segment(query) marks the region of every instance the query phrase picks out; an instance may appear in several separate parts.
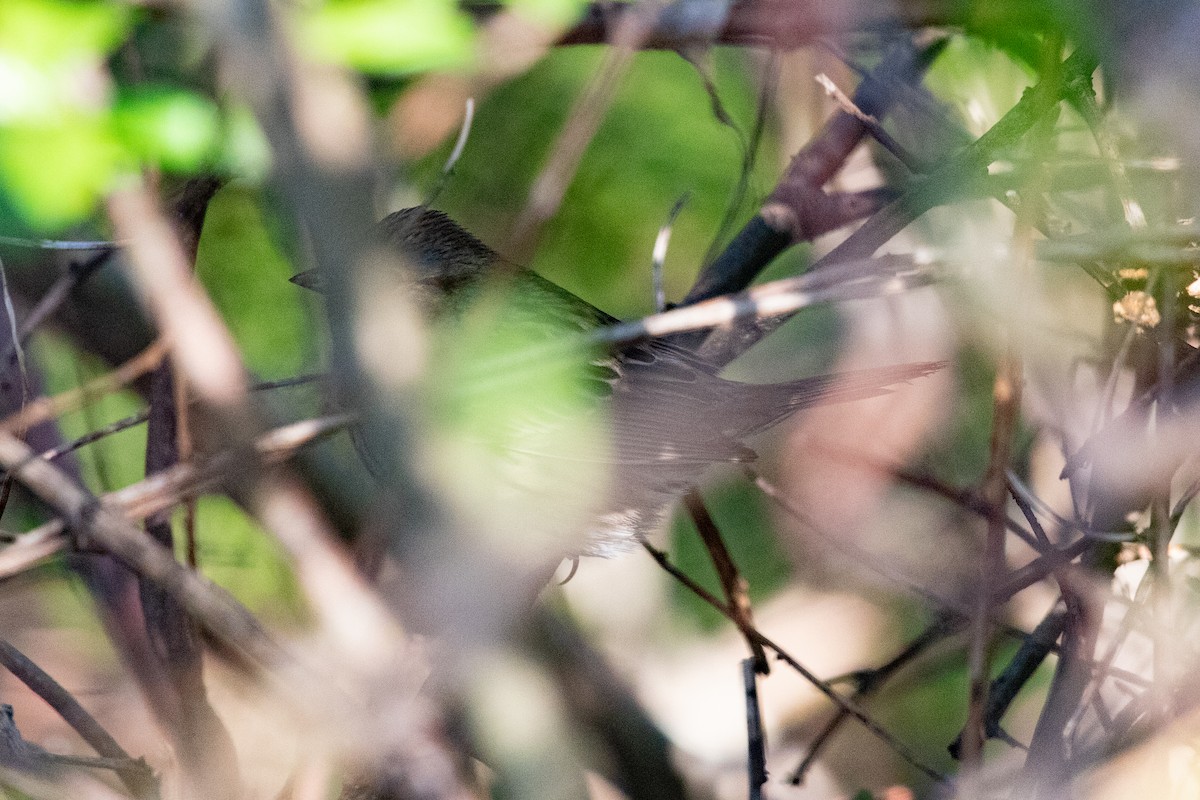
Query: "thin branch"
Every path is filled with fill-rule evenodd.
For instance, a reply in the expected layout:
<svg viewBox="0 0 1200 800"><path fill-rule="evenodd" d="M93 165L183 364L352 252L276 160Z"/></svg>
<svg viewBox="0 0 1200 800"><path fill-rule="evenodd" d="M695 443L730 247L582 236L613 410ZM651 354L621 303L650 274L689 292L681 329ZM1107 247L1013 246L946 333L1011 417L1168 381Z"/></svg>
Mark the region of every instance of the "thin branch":
<svg viewBox="0 0 1200 800"><path fill-rule="evenodd" d="M226 457L232 460L222 487L259 519L296 564L296 574L326 634L336 637L346 656L364 667L384 660L390 640L400 635L390 614L354 567L326 515L304 485L284 469L259 470L251 453L261 422L250 400L248 375L231 334L191 273L184 248L143 186L114 192L108 199L108 209L118 233L125 233L130 241L127 251L131 276L171 346L172 363L195 393L204 419L198 430L228 447ZM367 628L375 632L370 638L358 634Z"/></svg>
<svg viewBox="0 0 1200 800"><path fill-rule="evenodd" d="M1021 746L1001 728L1001 720L1015 698L1052 651L1065 626L1066 616L1065 608L1056 605L1039 623L1031 634L1023 639L1018 649L1002 672L991 682L987 694L987 702L982 724L985 737L1000 739L1014 746ZM965 729L948 748L955 758L961 758L961 748L965 733ZM1097 665L1097 672L1103 669L1103 665ZM1104 676L1097 674L1097 681Z"/></svg>
<svg viewBox="0 0 1200 800"><path fill-rule="evenodd" d="M26 365L25 352L17 328L16 312L8 285L7 274L2 260L0 260L0 297L4 311L4 319L7 329L5 337L9 342L12 353L19 376L18 382L20 389L20 401L26 400L29 389L29 378ZM0 370L7 372L8 358L0 364Z"/></svg>
<svg viewBox="0 0 1200 800"><path fill-rule="evenodd" d="M1157 725L1164 725L1173 715L1174 688L1182 677L1180 666L1183 662L1176 643L1177 631L1177 594L1172 588L1174 581L1171 568L1170 544L1175 531L1170 503L1171 479L1168 472L1155 488L1151 506L1151 541L1152 555L1150 570L1153 616L1152 630L1155 685L1151 699L1153 716ZM1175 270L1159 268L1156 272L1162 319L1162 329L1157 349L1157 372L1161 377L1158 398L1159 408L1173 408L1175 404L1176 347L1178 280ZM1155 425L1150 447L1155 448L1165 426Z"/></svg>
<svg viewBox="0 0 1200 800"><path fill-rule="evenodd" d="M764 283L749 290L679 307L641 319L601 328L588 336L588 341L607 344L622 344L646 338L663 337L690 331L708 330L750 319L767 319L790 315L801 309L821 303L890 295L932 284L940 277L936 265L918 263L909 257L900 255L884 255L840 265L837 269L819 273L811 273Z"/></svg>
<svg viewBox="0 0 1200 800"><path fill-rule="evenodd" d="M954 27L970 24L979 11L953 3L905 3L897 5L866 3L845 5L811 0L744 0L736 3L672 4L656 17L641 47L674 50L690 46L734 45L775 48L785 50L816 44L826 38L857 32L887 33L901 28ZM599 44L610 40L611 32L629 12L628 3L601 0L586 4L580 20L558 40L560 45ZM1004 3L988 8L998 29L1018 26L1029 31L1056 26L1057 22L1050 12L1039 6ZM498 9L497 3L472 0L466 7L475 15L486 16Z"/></svg>
<svg viewBox="0 0 1200 800"><path fill-rule="evenodd" d="M991 510L977 492L970 489L953 486L927 473L913 471L885 461L869 454L850 450L820 441L815 441L813 447L825 455L859 467L866 468L891 477L903 484L941 497L958 507L977 515L987 517ZM1021 526L1016 520L1005 517L1006 528L1043 555L1053 548L1041 544L1035 534Z"/></svg>
<svg viewBox="0 0 1200 800"><path fill-rule="evenodd" d="M772 195L758 215L753 217L719 257L706 266L683 301L685 305L745 289L769 262L793 243L806 240L839 227L874 210L869 205L848 209L832 201L822 189L866 135L866 127L852 115L839 111L831 118L822 131L794 156ZM938 44L919 50L908 43L892 47L876 70L861 82L854 96L855 106L878 118L888 110L904 86L916 81L941 48Z"/></svg>
<svg viewBox="0 0 1200 800"><path fill-rule="evenodd" d="M230 733L208 700L203 671L203 644L197 626L170 594L153 582L139 577L139 595L146 634L152 644L153 657L162 671L164 680L158 681L148 694L152 709L177 756L185 793L234 800L241 782L240 767ZM192 450L185 377L178 374L171 359L164 359L150 376L148 426L145 445L145 473L150 477L182 461L190 461ZM184 199L173 204L176 212L175 233L188 268L192 273L210 200L221 183L204 178L188 181L183 190ZM149 515L144 522L146 534L173 553L176 541L168 511ZM194 520L195 498L187 495L183 500L186 527L185 550L189 567L195 568ZM147 246L138 239L130 243L130 258L135 258Z"/></svg>
<svg viewBox="0 0 1200 800"><path fill-rule="evenodd" d="M23 431L43 422L54 419L63 414L80 408L122 389L155 369L167 352L167 345L159 339L137 355L114 370L98 377L83 386L73 388L53 397L41 397L30 402L20 411L0 420L0 430L6 432Z"/></svg>
<svg viewBox="0 0 1200 800"><path fill-rule="evenodd" d="M941 610L954 613L966 618L973 612L967 605L955 599L946 597L915 583L892 566L842 537L829 535L814 520L795 505L780 490L764 477L751 469L746 469L747 475L759 490L788 515L805 526L822 534L827 542L856 563L864 566L916 595L929 601ZM1015 595L1061 570L1094 546L1098 540L1091 538L1083 538L1058 549L1054 549L1019 568L1007 572L1006 579L995 588L994 604L1002 604ZM1003 624L999 619L992 622Z"/></svg>
<svg viewBox="0 0 1200 800"><path fill-rule="evenodd" d="M794 503L768 479L752 469L746 468L746 473L755 486L770 500L790 517L808 528L821 534L826 542L856 564L862 565L915 595L929 601L937 607L951 610L963 616L969 615L969 611L963 603L955 599L942 595L911 580L892 564L883 560L852 542L847 537L831 535Z"/></svg>
<svg viewBox="0 0 1200 800"><path fill-rule="evenodd" d="M107 263L115 251L111 249L105 249L80 263L73 263L66 273L59 278L43 296L26 317L20 329L20 342L26 342L33 332L58 311L67 300L72 292L90 278L99 269ZM10 354L6 353L0 360L0 364L7 363Z"/></svg>
<svg viewBox="0 0 1200 800"><path fill-rule="evenodd" d="M71 441L42 452L39 457L51 461L108 437L146 422L149 417L149 410L144 410L96 429ZM251 388L254 391L272 390L302 385L323 379L323 374L315 373L301 375L290 378L254 383Z"/></svg>
<svg viewBox="0 0 1200 800"><path fill-rule="evenodd" d="M652 279L654 298L654 307L655 313L662 313L667 307L664 284L664 266L673 228L675 221L690 198L690 191L680 196L669 212L667 218L659 229L655 242L652 254Z"/></svg>
<svg viewBox="0 0 1200 800"><path fill-rule="evenodd" d="M962 618L955 616L941 616L896 655L877 668L856 673L858 686L853 697L854 701L860 703L878 691L890 678L941 640L959 631L963 627ZM844 709L838 708L809 746L809 750L787 779L791 785L800 785L826 745L849 717Z"/></svg>
<svg viewBox="0 0 1200 800"><path fill-rule="evenodd" d="M136 287L152 314L170 348L173 362L188 379L201 401L224 415L228 428L225 433L235 441L248 437L249 422L241 403L248 389L248 382L232 338L210 301L197 290L186 250L146 189L138 186L113 193L108 200L108 210L116 230L128 240L126 263Z"/></svg>
<svg viewBox="0 0 1200 800"><path fill-rule="evenodd" d="M843 111L861 122L874 139L914 174L920 174L926 171L928 166L909 151L884 129L878 118L865 112L855 104L854 100L844 93L828 75L821 73L815 77L816 82L822 86L828 96L832 98Z"/></svg>
<svg viewBox="0 0 1200 800"><path fill-rule="evenodd" d="M732 191L714 237L704 256L703 264L711 263L718 254L718 248L725 239L731 226L742 208L757 160L771 101L774 97L779 73L779 59L777 50L769 50L763 69L752 127L748 137L744 135L722 103L716 85L708 71L704 69L698 53L685 50L681 53L695 68L701 77L716 119L734 132L743 155L736 184Z"/></svg>
<svg viewBox="0 0 1200 800"><path fill-rule="evenodd" d="M101 756L119 763L115 768L122 783L137 797L148 797L157 794L157 781L144 761L134 760L89 712L59 683L9 642L0 638L0 664L40 697Z"/></svg>
<svg viewBox="0 0 1200 800"><path fill-rule="evenodd" d="M822 694L857 720L905 761L936 782L946 783L945 777L920 761L910 749L876 722L859 705L841 695L827 682L822 680L805 667L782 648L755 628L749 632L761 646L771 650ZM641 544L660 567L698 597L732 622L737 624L733 610L670 562L667 554L643 540Z"/></svg>
<svg viewBox="0 0 1200 800"><path fill-rule="evenodd" d="M544 166L533 182L524 208L513 226L510 250L519 261L525 261L534 248L543 226L557 211L587 148L615 97L618 88L648 30L660 0L649 0L633 7L614 31L611 46L590 86L585 90L573 105L566 122Z"/></svg>
<svg viewBox="0 0 1200 800"><path fill-rule="evenodd" d="M1117 145L1117 138L1098 107L1094 84L1077 82L1070 85L1068 98L1080 113L1092 133L1102 160L1108 170L1113 187L1122 208L1123 217L1130 230L1141 231L1147 227L1147 220L1141 205L1135 196Z"/></svg>
<svg viewBox="0 0 1200 800"><path fill-rule="evenodd" d="M766 746L757 686L757 677L761 671L756 665L757 658L749 658L741 661L745 696L747 729L749 800L764 800L763 787L768 779L765 750Z"/></svg>
<svg viewBox="0 0 1200 800"><path fill-rule="evenodd" d="M1006 484L1009 494L1023 514L1039 544L1039 552L1045 553L1053 546L1032 505L1023 493L1019 491L1011 478L1013 472L1009 469L1006 474Z"/></svg>
<svg viewBox="0 0 1200 800"><path fill-rule="evenodd" d="M906 255L883 255L861 262L839 264L827 270L764 283L745 292L719 297L692 305L678 307L639 319L607 325L578 334L522 348L489 360L488 369L512 369L577 352L581 349L598 345L615 346L686 332L717 329L750 319L764 320L823 303L889 296L932 284L940 278L940 265L921 263ZM926 366L931 373L943 367L945 362L930 362Z"/></svg>
<svg viewBox="0 0 1200 800"><path fill-rule="evenodd" d="M232 455L216 455L200 464L190 463L180 464L104 496L100 501L132 521L169 509L179 503L184 496L200 494L217 488L235 462ZM352 416L343 414L290 424L269 432L256 440L255 449L265 466L280 463L290 457L301 447L343 429L353 421ZM0 581L19 574L66 547L68 542L62 535L68 527L63 519L55 519L18 536L12 544L0 550ZM37 456L32 456L31 461L42 460Z"/></svg>
<svg viewBox="0 0 1200 800"><path fill-rule="evenodd" d="M464 105L464 114L458 137L450 153L436 182L427 195L423 204L431 207L444 190L459 160L465 149L473 125L475 110L475 103L474 98L468 97Z"/></svg>
<svg viewBox="0 0 1200 800"><path fill-rule="evenodd" d="M76 536L104 549L140 574L155 581L169 591L215 639L250 663L261 665L279 664L286 660L282 651L253 615L216 584L178 564L171 553L146 537L138 527L108 508L56 467L37 458L27 445L5 430L0 430L0 465L14 474L16 479L57 513Z"/></svg>
<svg viewBox="0 0 1200 800"><path fill-rule="evenodd" d="M987 469L982 482L980 493L988 507L986 540L979 575L979 590L972 619L968 653L969 696L967 720L960 755L965 770L975 772L981 767L987 709L991 653L991 625L992 607L1007 564L1005 556L1006 527L1007 471L1011 461L1022 393L1021 360L1016 344L1010 342L997 370L993 388L993 421Z"/></svg>
<svg viewBox="0 0 1200 800"><path fill-rule="evenodd" d="M38 457L48 461L53 461L103 439L137 426L147 421L150 412L144 410L96 429L73 440L42 452Z"/></svg>
<svg viewBox="0 0 1200 800"><path fill-rule="evenodd" d="M726 545L719 529L709 512L698 490L693 488L684 495L684 505L696 528L717 573L727 606L734 613L736 626L745 635L752 654L755 670L762 675L770 674L770 667L762 647L748 634L754 626L747 581L740 573Z"/></svg>

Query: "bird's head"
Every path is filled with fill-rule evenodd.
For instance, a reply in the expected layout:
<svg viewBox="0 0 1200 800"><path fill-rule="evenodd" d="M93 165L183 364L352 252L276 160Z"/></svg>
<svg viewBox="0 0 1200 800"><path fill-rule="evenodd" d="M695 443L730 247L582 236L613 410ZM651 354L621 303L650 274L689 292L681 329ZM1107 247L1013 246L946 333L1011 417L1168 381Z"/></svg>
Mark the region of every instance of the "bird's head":
<svg viewBox="0 0 1200 800"><path fill-rule="evenodd" d="M384 241L404 254L418 273L418 278L421 282L435 285L447 292L451 292L482 277L499 259L498 254L442 212L420 206L393 212L379 223L378 230Z"/></svg>
<svg viewBox="0 0 1200 800"><path fill-rule="evenodd" d="M401 209L387 216L375 228L379 239L403 257L415 272L419 284L451 294L483 277L501 258L497 253L442 212L422 206ZM320 293L325 286L317 270L309 270L293 277L291 282Z"/></svg>

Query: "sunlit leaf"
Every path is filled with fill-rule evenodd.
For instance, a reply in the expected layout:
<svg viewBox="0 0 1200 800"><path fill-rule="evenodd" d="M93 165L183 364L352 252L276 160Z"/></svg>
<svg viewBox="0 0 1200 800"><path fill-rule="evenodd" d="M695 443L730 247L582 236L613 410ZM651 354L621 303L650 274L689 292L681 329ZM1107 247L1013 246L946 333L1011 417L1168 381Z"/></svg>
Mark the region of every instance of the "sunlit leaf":
<svg viewBox="0 0 1200 800"><path fill-rule="evenodd" d="M59 125L29 125L0 128L0 176L11 191L20 212L34 225L50 228L60 227L87 215L122 165L127 163L124 152L112 134L106 118L82 114Z"/></svg>
<svg viewBox="0 0 1200 800"><path fill-rule="evenodd" d="M219 114L215 105L209 100L191 92L161 87L141 90L121 96L113 108L115 130L123 143L143 160L173 170L195 170L216 152L220 134Z"/></svg>
<svg viewBox="0 0 1200 800"><path fill-rule="evenodd" d="M109 2L68 2L64 0L4 0L0 5L0 50L41 65L108 52L121 40L129 24L130 11L127 6Z"/></svg>
<svg viewBox="0 0 1200 800"><path fill-rule="evenodd" d="M252 113L244 106L234 106L226 110L222 151L219 160L220 167L226 172L237 175L243 179L264 179L271 166L271 151L265 135Z"/></svg>
<svg viewBox="0 0 1200 800"><path fill-rule="evenodd" d="M324 5L303 22L302 35L307 51L321 58L369 72L384 73L402 73L464 64L472 57L473 26L450 0L344 0Z"/></svg>

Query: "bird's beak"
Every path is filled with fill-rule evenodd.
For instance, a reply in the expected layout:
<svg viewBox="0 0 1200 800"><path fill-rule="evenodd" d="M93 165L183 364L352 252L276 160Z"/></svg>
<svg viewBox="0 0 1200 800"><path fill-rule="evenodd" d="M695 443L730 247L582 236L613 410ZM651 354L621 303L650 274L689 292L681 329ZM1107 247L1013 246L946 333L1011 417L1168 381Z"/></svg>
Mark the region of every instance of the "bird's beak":
<svg viewBox="0 0 1200 800"><path fill-rule="evenodd" d="M319 293L323 293L324 287L321 277L317 269L311 269L295 275L288 280L294 284L306 289Z"/></svg>

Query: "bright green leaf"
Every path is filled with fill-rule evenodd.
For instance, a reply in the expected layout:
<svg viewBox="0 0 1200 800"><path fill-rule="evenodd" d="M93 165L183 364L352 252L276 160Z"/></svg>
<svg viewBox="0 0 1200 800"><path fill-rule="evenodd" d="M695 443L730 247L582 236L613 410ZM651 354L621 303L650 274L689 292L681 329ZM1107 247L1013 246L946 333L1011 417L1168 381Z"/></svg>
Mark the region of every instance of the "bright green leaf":
<svg viewBox="0 0 1200 800"><path fill-rule="evenodd" d="M54 125L28 125L0 128L0 174L20 212L35 226L53 228L68 224L90 213L100 195L105 192L119 169L127 163L124 152L113 136L107 118L80 114Z"/></svg>
<svg viewBox="0 0 1200 800"><path fill-rule="evenodd" d="M72 2L65 0L3 0L0 4L0 50L43 67L54 62L106 54L121 40L129 26L130 12L126 6L110 2Z"/></svg>
<svg viewBox="0 0 1200 800"><path fill-rule="evenodd" d="M220 134L219 111L210 100L188 91L165 88L148 88L119 97L113 109L115 130L124 144L142 160L160 165L169 170L186 171L197 169L216 152Z"/></svg>
<svg viewBox="0 0 1200 800"><path fill-rule="evenodd" d="M271 167L271 153L266 137L252 113L245 107L235 106L226 112L224 138L219 163L221 170L238 176L243 179L264 179Z"/></svg>
<svg viewBox="0 0 1200 800"><path fill-rule="evenodd" d="M344 0L324 5L305 20L302 27L302 38L310 52L321 58L368 72L397 74L464 64L471 58L474 30L468 18L450 0Z"/></svg>

